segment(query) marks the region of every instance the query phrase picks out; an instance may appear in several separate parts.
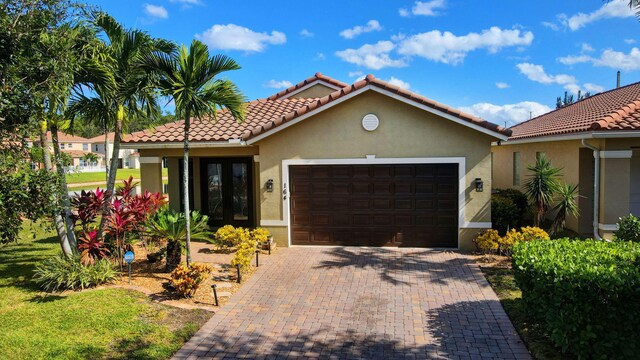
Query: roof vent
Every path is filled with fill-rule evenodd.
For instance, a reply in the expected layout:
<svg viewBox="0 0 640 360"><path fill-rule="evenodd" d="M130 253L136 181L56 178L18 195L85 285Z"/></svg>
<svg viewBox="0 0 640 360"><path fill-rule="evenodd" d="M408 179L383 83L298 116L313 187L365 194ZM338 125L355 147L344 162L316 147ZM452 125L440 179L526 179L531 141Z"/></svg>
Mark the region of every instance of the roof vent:
<svg viewBox="0 0 640 360"><path fill-rule="evenodd" d="M373 114L368 114L363 117L362 121L362 125L365 130L369 131L373 131L377 129L379 125L379 120L377 116Z"/></svg>

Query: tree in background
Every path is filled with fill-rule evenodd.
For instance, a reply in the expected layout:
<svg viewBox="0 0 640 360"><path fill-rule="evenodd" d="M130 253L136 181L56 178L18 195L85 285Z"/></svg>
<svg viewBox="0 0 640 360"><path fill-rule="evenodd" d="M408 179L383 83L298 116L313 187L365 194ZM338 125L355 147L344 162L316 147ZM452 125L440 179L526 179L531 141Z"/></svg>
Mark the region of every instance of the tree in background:
<svg viewBox="0 0 640 360"><path fill-rule="evenodd" d="M239 122L244 121L246 115L244 103L245 99L235 84L228 80L215 79L219 74L241 68L233 59L223 55L216 55L211 57L207 46L197 40L193 40L189 48L183 45L177 54L171 54L155 52L145 58L145 62L149 69L157 71L160 76L158 83L158 88L163 95L170 97L174 100L177 116L184 119L183 194L184 213L186 232L185 236L186 244L187 266L190 266L190 244L191 236L188 182L189 176L189 136L191 117L201 120L210 116L215 122L217 109L224 108Z"/></svg>
<svg viewBox="0 0 640 360"><path fill-rule="evenodd" d="M575 99L574 100L574 95L570 95L566 90L563 98L559 97L557 97L556 102L556 109L559 109L567 106L572 104L576 102L587 98L591 96L591 93L589 92L582 94L580 90L579 90L577 95Z"/></svg>

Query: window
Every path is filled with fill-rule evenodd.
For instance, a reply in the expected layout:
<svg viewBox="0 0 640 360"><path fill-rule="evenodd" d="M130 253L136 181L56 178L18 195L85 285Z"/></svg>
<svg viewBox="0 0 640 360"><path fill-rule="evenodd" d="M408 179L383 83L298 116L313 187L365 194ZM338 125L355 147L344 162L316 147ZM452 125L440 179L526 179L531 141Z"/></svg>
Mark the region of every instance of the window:
<svg viewBox="0 0 640 360"><path fill-rule="evenodd" d="M89 144L83 143L83 151L89 151Z"/></svg>
<svg viewBox="0 0 640 360"><path fill-rule="evenodd" d="M519 186L520 184L520 153L518 152L513 152L513 185L515 186Z"/></svg>
<svg viewBox="0 0 640 360"><path fill-rule="evenodd" d="M64 143L60 143L59 147L60 145L60 149L65 149L65 144Z"/></svg>
<svg viewBox="0 0 640 360"><path fill-rule="evenodd" d="M73 145L72 143L68 143L67 145L68 149L72 149Z"/></svg>

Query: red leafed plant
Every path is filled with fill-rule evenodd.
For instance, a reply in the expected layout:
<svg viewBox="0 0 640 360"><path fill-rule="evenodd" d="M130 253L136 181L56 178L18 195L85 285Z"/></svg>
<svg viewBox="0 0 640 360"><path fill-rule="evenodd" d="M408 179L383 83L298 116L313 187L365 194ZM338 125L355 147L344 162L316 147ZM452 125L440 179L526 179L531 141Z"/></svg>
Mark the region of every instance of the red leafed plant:
<svg viewBox="0 0 640 360"><path fill-rule="evenodd" d="M105 243L98 239L97 230L83 232L79 238L79 242L78 247L81 253L81 262L85 265L93 265L95 261L100 260L108 256L109 251L106 247Z"/></svg>
<svg viewBox="0 0 640 360"><path fill-rule="evenodd" d="M84 232L88 231L89 226L93 223L98 215L104 207L107 197L108 192L98 188L94 191L81 191L80 195L77 195L71 199L71 204L75 211L72 215L72 218L75 226L79 221Z"/></svg>

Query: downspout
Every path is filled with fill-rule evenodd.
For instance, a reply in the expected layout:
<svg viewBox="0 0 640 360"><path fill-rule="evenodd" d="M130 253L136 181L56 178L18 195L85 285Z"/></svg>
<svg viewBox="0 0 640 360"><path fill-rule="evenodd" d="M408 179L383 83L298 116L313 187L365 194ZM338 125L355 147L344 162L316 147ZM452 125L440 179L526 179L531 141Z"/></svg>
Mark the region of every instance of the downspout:
<svg viewBox="0 0 640 360"><path fill-rule="evenodd" d="M593 220L593 233L594 237L598 240L603 240L599 233L599 208L600 186L600 149L594 146L587 143L585 138L581 140L582 145L592 150L594 155L594 187Z"/></svg>

